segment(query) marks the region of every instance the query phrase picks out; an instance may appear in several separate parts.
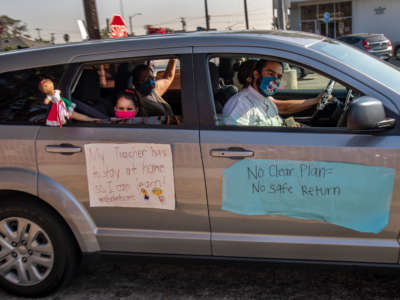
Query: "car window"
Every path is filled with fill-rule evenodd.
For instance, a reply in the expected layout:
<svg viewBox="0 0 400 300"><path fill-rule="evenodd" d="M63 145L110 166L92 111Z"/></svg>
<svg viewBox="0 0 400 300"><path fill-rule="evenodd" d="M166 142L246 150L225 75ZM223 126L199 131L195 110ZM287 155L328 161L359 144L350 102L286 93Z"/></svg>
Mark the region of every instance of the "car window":
<svg viewBox="0 0 400 300"><path fill-rule="evenodd" d="M357 49L337 42L332 40L324 40L311 45L309 48L336 59L353 68L378 81L400 94L400 70L371 55L368 55Z"/></svg>
<svg viewBox="0 0 400 300"><path fill-rule="evenodd" d="M83 64L76 81L72 87L71 94L72 102L77 103L77 109L83 113L99 119L94 123L104 125L110 124L115 125L179 125L183 124L182 107L182 93L180 73L181 69L181 63L179 59L173 58L165 58L159 59L150 57L138 59L114 62L110 61ZM119 105L121 96L133 104L131 108L124 108ZM135 114L116 112L124 109L134 110ZM168 69L170 63L173 67L173 62L177 62L174 70ZM73 122L73 125L80 125L80 122Z"/></svg>
<svg viewBox="0 0 400 300"><path fill-rule="evenodd" d="M256 78L254 73L262 62L263 57L245 56L235 56L229 57L211 56L208 62L210 85L212 87L215 113L215 126L248 126L271 127L345 127L345 117L347 112L344 108L346 103L362 95L355 93L351 88L337 82L333 82L331 78L306 68L300 65L296 65L282 61L272 61L275 67L268 67L263 71L268 72L261 78ZM318 100L327 89L332 92L326 105L321 110L317 110ZM231 59L231 64L221 65L221 61ZM231 73L227 71L230 65L234 66ZM264 82L270 85L262 91ZM278 68L277 74L272 73L274 68ZM227 76L223 74L232 74L232 76Z"/></svg>
<svg viewBox="0 0 400 300"><path fill-rule="evenodd" d="M65 66L63 65L38 68L28 69L4 73L0 74L0 123L11 124L44 124L48 110L48 106L43 103L45 96L39 91L38 86L40 82L43 78L47 78L51 79L56 87L63 74Z"/></svg>
<svg viewBox="0 0 400 300"><path fill-rule="evenodd" d="M385 41L388 39L383 35L374 35L376 36L371 36L366 39L368 42L372 43Z"/></svg>
<svg viewBox="0 0 400 300"><path fill-rule="evenodd" d="M318 92L322 90L329 84L330 78L322 75L302 66L295 65L291 64L284 64L284 68L285 72L281 81L280 90L284 90L294 92L297 90L300 91L313 91ZM346 87L341 84L337 82L334 87L334 91L345 91Z"/></svg>
<svg viewBox="0 0 400 300"><path fill-rule="evenodd" d="M356 37L342 37L338 39L340 40L350 44L354 44L360 41L360 39Z"/></svg>

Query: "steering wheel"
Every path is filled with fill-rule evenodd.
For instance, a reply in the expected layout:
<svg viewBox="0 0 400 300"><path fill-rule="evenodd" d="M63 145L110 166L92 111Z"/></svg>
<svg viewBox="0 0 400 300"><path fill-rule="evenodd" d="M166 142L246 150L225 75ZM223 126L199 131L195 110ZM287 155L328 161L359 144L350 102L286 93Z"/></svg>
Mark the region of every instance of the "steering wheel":
<svg viewBox="0 0 400 300"><path fill-rule="evenodd" d="M330 80L327 86L324 91L320 101L317 106L316 110L318 111L322 111L325 107L328 104L329 98L332 94L333 89L336 83L335 81L331 80Z"/></svg>
<svg viewBox="0 0 400 300"><path fill-rule="evenodd" d="M334 80L330 80L328 84L324 90L321 98L319 103L317 105L316 109L313 114L312 117L312 119L316 119L318 114L322 111L323 111L326 105L328 104L330 96L332 95L333 89L336 83Z"/></svg>
<svg viewBox="0 0 400 300"><path fill-rule="evenodd" d="M348 89L348 90L345 102L344 103L344 107L343 105L342 111L338 120L336 127L345 127L347 114L349 110L351 102L354 96L353 94L353 90L352 89Z"/></svg>

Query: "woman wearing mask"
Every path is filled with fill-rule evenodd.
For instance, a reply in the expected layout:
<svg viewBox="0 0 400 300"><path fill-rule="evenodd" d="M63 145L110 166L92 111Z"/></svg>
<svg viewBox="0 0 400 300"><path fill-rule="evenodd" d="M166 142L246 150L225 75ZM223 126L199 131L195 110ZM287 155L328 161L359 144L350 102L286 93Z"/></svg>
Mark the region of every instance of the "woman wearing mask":
<svg viewBox="0 0 400 300"><path fill-rule="evenodd" d="M114 108L115 113L115 117L119 119L132 119L136 117L140 110L139 108L140 104L138 100L138 98L134 90L127 89L119 94L118 93L116 104Z"/></svg>

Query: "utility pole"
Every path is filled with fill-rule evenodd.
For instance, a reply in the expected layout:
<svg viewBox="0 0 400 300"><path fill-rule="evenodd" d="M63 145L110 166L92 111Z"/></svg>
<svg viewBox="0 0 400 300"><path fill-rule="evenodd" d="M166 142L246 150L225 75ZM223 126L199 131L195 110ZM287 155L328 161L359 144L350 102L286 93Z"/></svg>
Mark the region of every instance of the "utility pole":
<svg viewBox="0 0 400 300"><path fill-rule="evenodd" d="M185 31L186 31L186 22L184 17L181 17L182 30Z"/></svg>
<svg viewBox="0 0 400 300"><path fill-rule="evenodd" d="M206 29L207 31L210 30L210 26L209 21L210 18L208 14L208 9L207 0L204 0L205 4L205 9L206 25Z"/></svg>
<svg viewBox="0 0 400 300"><path fill-rule="evenodd" d="M83 0L85 15L88 33L89 35L89 39L100 39L99 23L98 21L97 10L95 0Z"/></svg>
<svg viewBox="0 0 400 300"><path fill-rule="evenodd" d="M133 25L132 20L133 16L129 16L129 22L130 32L130 36L133 36Z"/></svg>
<svg viewBox="0 0 400 300"><path fill-rule="evenodd" d="M247 0L244 0L244 10L245 16L246 28L248 31L249 27L248 15L247 4Z"/></svg>
<svg viewBox="0 0 400 300"><path fill-rule="evenodd" d="M133 35L133 18L136 16L142 15L142 13L135 13L134 15L130 16L129 17L130 34L132 37Z"/></svg>
<svg viewBox="0 0 400 300"><path fill-rule="evenodd" d="M37 30L38 36L38 40L41 41L42 41L41 34L40 36L40 31L43 29L39 28L35 28L36 32Z"/></svg>
<svg viewBox="0 0 400 300"><path fill-rule="evenodd" d="M51 37L51 43L54 44L55 44L55 33L50 33Z"/></svg>
<svg viewBox="0 0 400 300"><path fill-rule="evenodd" d="M278 29L285 30L286 30L286 15L285 0L277 0L278 4Z"/></svg>
<svg viewBox="0 0 400 300"><path fill-rule="evenodd" d="M124 19L124 13L123 4L123 0L120 0L120 9L122 18Z"/></svg>

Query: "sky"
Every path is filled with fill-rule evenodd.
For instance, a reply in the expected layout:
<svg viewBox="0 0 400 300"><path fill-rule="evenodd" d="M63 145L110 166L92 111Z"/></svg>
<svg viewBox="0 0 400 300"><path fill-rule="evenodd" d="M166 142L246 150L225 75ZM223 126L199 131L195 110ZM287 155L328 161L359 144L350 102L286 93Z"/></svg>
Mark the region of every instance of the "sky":
<svg viewBox="0 0 400 300"><path fill-rule="evenodd" d="M133 17L133 31L137 36L145 33L144 26L148 24L182 30L181 17L185 18L187 25L186 30L195 30L197 26L205 26L205 16L204 0L96 0L100 28L106 28L106 19L111 18L113 14L123 15L129 31L129 16L141 13ZM0 0L0 15L4 14L21 21L27 25L29 34L34 38L38 38L37 28L41 29L40 34L43 39L50 40L50 33L55 33L56 43L64 43L63 36L67 32L71 37L70 41L80 41L81 37L77 23L78 18L84 20L83 0ZM220 30L236 30L245 29L244 0L208 0L208 12L210 16L210 27ZM250 29L270 29L272 21L272 0L247 0Z"/></svg>

